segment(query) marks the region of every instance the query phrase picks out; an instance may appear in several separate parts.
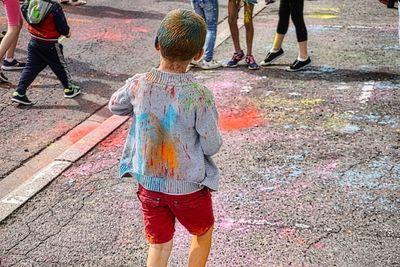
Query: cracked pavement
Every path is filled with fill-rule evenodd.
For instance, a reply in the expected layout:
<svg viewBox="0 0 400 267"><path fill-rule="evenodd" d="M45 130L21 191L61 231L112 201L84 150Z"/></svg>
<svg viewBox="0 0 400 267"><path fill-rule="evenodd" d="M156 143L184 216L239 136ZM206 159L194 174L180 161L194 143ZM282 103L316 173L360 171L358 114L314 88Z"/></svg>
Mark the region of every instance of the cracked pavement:
<svg viewBox="0 0 400 267"><path fill-rule="evenodd" d="M213 194L216 217L216 227L209 266L232 267L263 266L400 266L400 230L398 226L400 199L400 105L399 46L397 34L397 10L389 10L377 1L366 5L364 1L321 1L306 1L305 12L310 35L310 52L313 62L313 68L300 73L288 73L283 69L296 55L295 36L293 30L289 31L284 47L286 56L279 60L276 65L256 71L250 71L245 68L204 71L194 70L197 79L211 88L215 94L220 115L220 126L223 132L224 145L215 159L222 173L221 190ZM122 126L1 224L0 229L0 266L144 266L147 247L143 234L142 219L136 195L136 184L130 179L117 179L118 162L129 122ZM255 20L256 34L254 52L260 62L271 43L276 24L278 3L267 6ZM170 266L185 266L189 238L182 227L178 226ZM232 51L231 39L216 49L216 59L228 59Z"/></svg>

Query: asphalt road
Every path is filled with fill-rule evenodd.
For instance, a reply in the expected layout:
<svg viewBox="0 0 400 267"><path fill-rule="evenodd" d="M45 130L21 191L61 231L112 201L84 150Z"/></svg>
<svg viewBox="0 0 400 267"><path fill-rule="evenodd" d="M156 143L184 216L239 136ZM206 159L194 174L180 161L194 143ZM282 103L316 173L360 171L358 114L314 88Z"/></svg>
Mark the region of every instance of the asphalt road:
<svg viewBox="0 0 400 267"><path fill-rule="evenodd" d="M222 149L215 159L222 172L221 190L213 194L216 217L216 228L209 266L231 267L242 266L400 266L400 230L398 226L400 199L400 72L397 10L389 10L377 1L321 1L306 1L305 11L310 41L310 54L314 65L309 70L299 73L288 73L284 69L296 56L295 33L290 29L284 47L286 55L276 65L252 72L243 67L210 71L195 71L197 78L211 88L215 94L220 115L220 124L225 142ZM131 179L116 180L118 162L129 122L115 132L0 225L0 266L144 266L147 247L143 235L141 213L135 196L136 186ZM110 50L100 49L104 44L95 37L92 45L81 45L87 53L68 51L82 62L93 62L89 64L76 64L74 68L93 75L93 88L85 96L106 101L109 94L122 84L122 80L140 68L141 60L123 55L125 42L108 46L117 49L118 53L110 55ZM256 33L254 52L260 62L271 44L277 20L277 2L267 7L255 20ZM189 238L182 227L178 227L170 266L184 266ZM46 91L38 88L31 91L40 106L50 101L62 101L55 88L45 101L39 97ZM232 52L232 44L229 39L217 49L216 59L228 59ZM156 56L144 49L142 53L149 56L142 64L155 62ZM141 25L156 28L155 23L148 14ZM96 22L111 19L94 12L92 17ZM105 89L96 95L96 82L101 82ZM159 10L154 4L147 6L151 15ZM151 42L151 34L144 34L141 42ZM7 105L6 110L14 109L26 116L25 111ZM62 115L68 108L63 108L53 110ZM86 114L81 109L75 108L73 113ZM53 112L42 108L41 114ZM139 46L139 42L132 42L128 45ZM105 66L111 61L112 69ZM38 112L34 108L27 113ZM109 72L116 76L105 76ZM97 70L89 73L88 68Z"/></svg>
<svg viewBox="0 0 400 267"><path fill-rule="evenodd" d="M5 177L69 131L105 105L112 92L125 80L133 74L148 69L157 64L158 56L152 48L154 37L160 21L168 11L177 8L185 8L190 9L190 1L147 1L141 0L133 2L128 0L111 2L102 0L97 0L84 7L66 7L65 11L71 30L71 38L64 41L64 53L71 72L72 79L81 85L83 94L79 98L69 99L63 99L63 88L53 73L47 68L34 82L27 92L28 96L35 105L31 107L26 107L12 104L10 100L11 95L18 83L20 72L6 72L12 84L0 84L0 140L2 152L0 156L0 180ZM27 29L22 29L16 57L24 60L29 36ZM227 11L226 4L222 3L220 7L220 22L226 17ZM82 136L92 129L89 129L71 137L71 143L78 141ZM6 29L6 18L2 15L0 19L2 31ZM5 15L2 8L0 14Z"/></svg>

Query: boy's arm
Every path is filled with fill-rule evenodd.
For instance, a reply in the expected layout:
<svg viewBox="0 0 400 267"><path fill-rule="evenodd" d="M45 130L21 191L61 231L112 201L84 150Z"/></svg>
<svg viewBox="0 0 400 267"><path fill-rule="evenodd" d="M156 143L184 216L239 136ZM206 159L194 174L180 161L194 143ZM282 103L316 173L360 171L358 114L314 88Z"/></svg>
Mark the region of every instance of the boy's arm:
<svg viewBox="0 0 400 267"><path fill-rule="evenodd" d="M69 27L63 10L61 6L58 3L53 6L53 11L54 19L57 30L60 34L65 36L69 36L70 32L70 27Z"/></svg>
<svg viewBox="0 0 400 267"><path fill-rule="evenodd" d="M134 78L131 78L126 81L125 85L113 93L108 104L108 107L111 112L116 115L124 116L129 115L133 115L133 106L131 101L132 101L134 97L133 98L132 92L133 88L132 87L137 85L137 80L134 80Z"/></svg>
<svg viewBox="0 0 400 267"><path fill-rule="evenodd" d="M204 97L201 98L201 102L196 111L196 130L200 136L200 143L204 153L207 156L212 156L218 152L222 144L222 138L218 126L218 113L214 101L212 94L208 89L204 88Z"/></svg>

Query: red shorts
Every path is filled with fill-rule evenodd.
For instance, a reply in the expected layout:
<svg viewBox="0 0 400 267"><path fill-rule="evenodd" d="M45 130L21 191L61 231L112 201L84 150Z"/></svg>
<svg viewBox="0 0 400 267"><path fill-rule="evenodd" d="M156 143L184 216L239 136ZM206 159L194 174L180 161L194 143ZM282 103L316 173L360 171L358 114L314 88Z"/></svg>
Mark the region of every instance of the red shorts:
<svg viewBox="0 0 400 267"><path fill-rule="evenodd" d="M214 218L212 206L211 194L208 188L189 194L183 195L170 195L163 193L148 190L139 185L139 189L137 193L143 211L145 231L147 240L153 244L159 244L168 242L172 239L175 231L175 218L193 235L204 235L214 224Z"/></svg>

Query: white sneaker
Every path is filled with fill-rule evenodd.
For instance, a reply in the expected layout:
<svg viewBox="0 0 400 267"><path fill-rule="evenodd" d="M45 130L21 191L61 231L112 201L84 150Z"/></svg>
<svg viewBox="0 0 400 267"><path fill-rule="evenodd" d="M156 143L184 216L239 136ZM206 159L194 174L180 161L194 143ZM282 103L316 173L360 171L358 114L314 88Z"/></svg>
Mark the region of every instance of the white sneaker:
<svg viewBox="0 0 400 267"><path fill-rule="evenodd" d="M209 61L205 61L204 59L197 63L197 67L198 67L205 70L215 69L220 67L223 65L219 62L214 60Z"/></svg>

